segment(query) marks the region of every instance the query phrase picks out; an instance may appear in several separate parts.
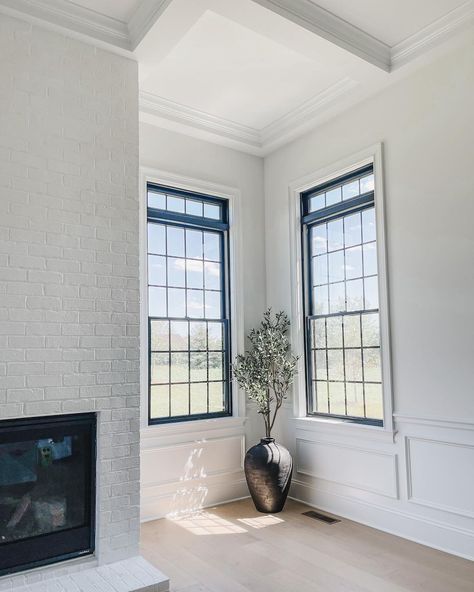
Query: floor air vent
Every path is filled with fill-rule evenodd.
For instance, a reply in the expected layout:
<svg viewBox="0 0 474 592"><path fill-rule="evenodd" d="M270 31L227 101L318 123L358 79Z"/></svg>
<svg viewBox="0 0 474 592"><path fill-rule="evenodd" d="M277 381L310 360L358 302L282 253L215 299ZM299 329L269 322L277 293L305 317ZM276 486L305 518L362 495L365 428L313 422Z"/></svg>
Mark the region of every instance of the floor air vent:
<svg viewBox="0 0 474 592"><path fill-rule="evenodd" d="M316 520L318 520L328 524L333 524L338 523L341 521L339 520L331 517L322 513L315 511L306 511L308 512L303 512L303 515L307 516Z"/></svg>

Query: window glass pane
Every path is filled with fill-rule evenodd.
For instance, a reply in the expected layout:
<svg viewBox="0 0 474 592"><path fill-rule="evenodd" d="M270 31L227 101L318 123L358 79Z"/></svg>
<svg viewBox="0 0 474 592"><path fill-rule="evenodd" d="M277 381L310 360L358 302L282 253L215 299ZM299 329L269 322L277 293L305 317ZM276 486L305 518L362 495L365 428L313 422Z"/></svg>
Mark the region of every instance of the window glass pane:
<svg viewBox="0 0 474 592"><path fill-rule="evenodd" d="M374 176L375 175L371 174L360 179L360 188L361 194L363 194L374 190Z"/></svg>
<svg viewBox="0 0 474 592"><path fill-rule="evenodd" d="M216 353L210 352L208 356L209 362L209 380L215 381L216 380L221 381L223 378L223 357L222 353Z"/></svg>
<svg viewBox="0 0 474 592"><path fill-rule="evenodd" d="M357 245L361 243L361 215L358 211L358 213L346 216L344 219L344 238L345 246L349 247Z"/></svg>
<svg viewBox="0 0 474 592"><path fill-rule="evenodd" d="M202 217L203 213L203 206L202 202L195 200L190 199L186 199L186 213L188 214Z"/></svg>
<svg viewBox="0 0 474 592"><path fill-rule="evenodd" d="M343 185L343 199L345 200L359 195L359 182L360 181L356 180L350 182Z"/></svg>
<svg viewBox="0 0 474 592"><path fill-rule="evenodd" d="M221 412L224 408L224 382L209 382L209 413L214 413Z"/></svg>
<svg viewBox="0 0 474 592"><path fill-rule="evenodd" d="M348 416L357 417L364 417L364 389L363 384L357 383L347 382L346 385L347 413Z"/></svg>
<svg viewBox="0 0 474 592"><path fill-rule="evenodd" d="M184 244L184 229L176 227L171 226L167 226L167 254L171 256L180 257L184 257L185 253Z"/></svg>
<svg viewBox="0 0 474 592"><path fill-rule="evenodd" d="M328 222L327 226L328 238L328 251L332 251L340 249L343 247L343 223L342 219L338 219L333 221Z"/></svg>
<svg viewBox="0 0 474 592"><path fill-rule="evenodd" d="M151 386L150 395L151 417L158 418L162 418L169 417L170 412L169 403L169 385L154 385L156 386Z"/></svg>
<svg viewBox="0 0 474 592"><path fill-rule="evenodd" d="M369 310L372 309L378 309L379 304L378 297L378 281L377 277L364 278L365 302L365 308Z"/></svg>
<svg viewBox="0 0 474 592"><path fill-rule="evenodd" d="M149 223L148 226L148 252L155 254L165 254L166 252L165 230L165 226L159 224Z"/></svg>
<svg viewBox="0 0 474 592"><path fill-rule="evenodd" d="M185 416L189 414L189 388L188 384L171 384L171 416Z"/></svg>
<svg viewBox="0 0 474 592"><path fill-rule="evenodd" d="M205 265L205 285L206 289L217 290L221 289L220 266L218 263L207 262L206 260Z"/></svg>
<svg viewBox="0 0 474 592"><path fill-rule="evenodd" d="M338 382L331 382L328 384L329 388L329 393L330 413L337 415L346 415L345 402L345 392L344 383Z"/></svg>
<svg viewBox="0 0 474 592"><path fill-rule="evenodd" d="M203 235L202 231L186 229L186 257L189 258L202 259L203 255Z"/></svg>
<svg viewBox="0 0 474 592"><path fill-rule="evenodd" d="M149 287L148 295L149 307L149 316L154 317L166 317L166 288Z"/></svg>
<svg viewBox="0 0 474 592"><path fill-rule="evenodd" d="M365 384L365 391L366 417L376 419L383 419L383 407L382 388L381 384Z"/></svg>
<svg viewBox="0 0 474 592"><path fill-rule="evenodd" d="M376 239L375 213L374 207L367 209L363 210L362 214L363 242L370 242Z"/></svg>
<svg viewBox="0 0 474 592"><path fill-rule="evenodd" d="M326 203L325 202L325 194L324 193L314 196L312 196L309 201L309 211L311 212L316 211L320 209L325 207Z"/></svg>
<svg viewBox="0 0 474 592"><path fill-rule="evenodd" d="M330 283L342 281L344 280L344 251L335 251L337 252L330 253L328 257L329 265L329 281Z"/></svg>
<svg viewBox="0 0 474 592"><path fill-rule="evenodd" d="M329 410L328 405L328 382L314 382L316 390L316 410L320 413L328 413Z"/></svg>
<svg viewBox="0 0 474 592"><path fill-rule="evenodd" d="M171 211L179 213L184 213L185 209L185 200L182 198L170 195L167 195L167 207L168 211Z"/></svg>
<svg viewBox="0 0 474 592"><path fill-rule="evenodd" d="M215 233L208 232L204 232L204 259L210 261L220 261L220 252L219 235Z"/></svg>
<svg viewBox="0 0 474 592"><path fill-rule="evenodd" d="M360 315L345 315L344 318L344 343L345 347L361 347L361 338Z"/></svg>
<svg viewBox="0 0 474 592"><path fill-rule="evenodd" d="M168 317L185 317L185 289L168 288Z"/></svg>
<svg viewBox="0 0 474 592"><path fill-rule="evenodd" d="M380 344L379 313L363 314L362 317L362 338L364 347L379 346Z"/></svg>
<svg viewBox="0 0 474 592"><path fill-rule="evenodd" d="M185 287L185 260L180 258L176 258L168 257L168 285L174 287Z"/></svg>
<svg viewBox="0 0 474 592"><path fill-rule="evenodd" d="M190 378L191 382L203 382L207 381L207 354L203 352L190 352Z"/></svg>
<svg viewBox="0 0 474 592"><path fill-rule="evenodd" d="M362 354L360 349L345 349L345 364L346 380L351 381L362 381Z"/></svg>
<svg viewBox="0 0 474 592"><path fill-rule="evenodd" d="M341 187L337 187L337 188L330 190L326 192L326 205L328 206L332 205L341 201Z"/></svg>
<svg viewBox="0 0 474 592"><path fill-rule="evenodd" d="M326 224L323 224L314 226L311 230L312 254L315 255L322 254L327 252L327 228Z"/></svg>
<svg viewBox="0 0 474 592"><path fill-rule="evenodd" d="M150 331L151 351L169 351L169 321L165 320L152 320L150 323Z"/></svg>
<svg viewBox="0 0 474 592"><path fill-rule="evenodd" d="M314 334L313 341L315 348L326 348L326 327L325 329L326 322L324 318L320 319L315 319L313 322L313 328Z"/></svg>
<svg viewBox="0 0 474 592"><path fill-rule="evenodd" d="M204 318L203 290L199 290L189 289L187 292L187 313L188 317L193 318Z"/></svg>
<svg viewBox="0 0 474 592"><path fill-rule="evenodd" d="M328 297L328 285L317 287L313 289L313 304L312 302L313 310L313 314L328 314L329 310Z"/></svg>
<svg viewBox="0 0 474 592"><path fill-rule="evenodd" d="M327 348L342 348L343 344L342 323L342 317L338 316L334 317L328 317L326 321L327 327Z"/></svg>
<svg viewBox="0 0 474 592"><path fill-rule="evenodd" d="M217 205L206 203L204 203L204 216L208 218L219 220L221 218L220 207Z"/></svg>
<svg viewBox="0 0 474 592"><path fill-rule="evenodd" d="M204 287L203 282L204 277L203 270L203 262L201 261L188 259L186 262L187 274L186 279L188 288L192 288L201 289Z"/></svg>
<svg viewBox="0 0 474 592"><path fill-rule="evenodd" d="M208 346L209 350L223 350L222 323L210 322L207 324L208 338Z"/></svg>
<svg viewBox="0 0 474 592"><path fill-rule="evenodd" d="M170 358L168 353L151 353L151 362L150 371L151 383L165 383L169 382L169 362Z"/></svg>
<svg viewBox="0 0 474 592"><path fill-rule="evenodd" d="M170 369L171 381L172 383L185 382L189 381L188 353L171 353L171 362Z"/></svg>
<svg viewBox="0 0 474 592"><path fill-rule="evenodd" d="M362 250L360 246L356 246L345 250L345 261L346 279L351 279L358 278L362 277Z"/></svg>
<svg viewBox="0 0 474 592"><path fill-rule="evenodd" d="M171 350L174 351L187 351L188 347L188 321L171 321L170 326Z"/></svg>
<svg viewBox="0 0 474 592"><path fill-rule="evenodd" d="M363 352L364 362L364 377L365 381L374 382L381 382L381 373L380 356L380 352L379 348L364 348Z"/></svg>
<svg viewBox="0 0 474 592"><path fill-rule="evenodd" d="M377 260L376 243L372 242L363 245L364 269L364 275L377 275Z"/></svg>
<svg viewBox="0 0 474 592"><path fill-rule="evenodd" d="M343 353L343 349L339 350L327 350L328 362L328 379L331 381L344 381L344 372Z"/></svg>
<svg viewBox="0 0 474 592"><path fill-rule="evenodd" d="M207 350L207 337L206 322L190 322L190 349L192 350L203 351Z"/></svg>
<svg viewBox="0 0 474 592"><path fill-rule="evenodd" d="M339 312L345 310L345 286L343 282L341 283L331 284L329 287L329 312L334 313Z"/></svg>
<svg viewBox="0 0 474 592"><path fill-rule="evenodd" d="M165 210L166 208L166 194L150 191L148 191L148 207L153 208Z"/></svg>
<svg viewBox="0 0 474 592"><path fill-rule="evenodd" d="M209 319L216 319L221 317L221 292L215 292L205 291L205 317Z"/></svg>
<svg viewBox="0 0 474 592"><path fill-rule="evenodd" d="M148 282L150 285L161 286L166 286L166 257L161 256L148 255Z"/></svg>
<svg viewBox="0 0 474 592"><path fill-rule="evenodd" d="M347 311L363 310L364 306L363 289L363 282L360 278L356 280L351 280L346 283L347 303Z"/></svg>
<svg viewBox="0 0 474 592"><path fill-rule="evenodd" d="M318 380L326 380L328 379L326 350L314 350L314 360L315 368L314 377Z"/></svg>
<svg viewBox="0 0 474 592"><path fill-rule="evenodd" d="M313 258L313 279L314 285L328 284L328 260L327 255L320 255Z"/></svg>
<svg viewBox="0 0 474 592"><path fill-rule="evenodd" d="M191 383L190 387L191 409L191 414L202 414L207 413L207 383Z"/></svg>

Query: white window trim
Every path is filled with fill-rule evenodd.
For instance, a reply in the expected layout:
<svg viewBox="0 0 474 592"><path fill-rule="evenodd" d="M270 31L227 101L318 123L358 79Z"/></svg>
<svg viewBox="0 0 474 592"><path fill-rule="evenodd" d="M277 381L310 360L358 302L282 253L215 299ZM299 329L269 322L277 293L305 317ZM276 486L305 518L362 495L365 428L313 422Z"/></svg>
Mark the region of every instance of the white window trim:
<svg viewBox="0 0 474 592"><path fill-rule="evenodd" d="M293 347L299 358L297 379L294 384L293 411L299 427L305 429L316 429L320 426L327 430L365 433L380 434L381 438L392 437L394 433L389 318L387 264L385 229L382 144L378 143L291 183L289 187L291 282L291 303L292 319L291 334ZM381 344L383 401L384 423L382 427L359 424L333 418L307 416L304 326L303 306L304 292L304 272L302 264L301 229L301 193L368 164L373 164L375 183L375 202L378 266L378 276Z"/></svg>
<svg viewBox="0 0 474 592"><path fill-rule="evenodd" d="M245 398L240 392L236 382L232 382L232 417L213 418L166 424L148 425L148 416L148 284L147 279L148 275L146 251L147 239L147 184L152 183L170 186L187 191L207 194L228 200L229 208L229 272L230 294L231 336L231 352L233 358L244 350L243 279L241 260L242 236L241 221L241 194L238 188L213 183L205 180L186 177L162 170L145 167L140 167L140 214L139 243L140 255L139 259L140 271L140 389L141 412L140 421L142 430L152 431L164 427L167 433L183 431L182 425L192 423L193 430L206 428L217 423L224 425L234 425L237 421L232 418L240 418L237 422L239 426L245 418Z"/></svg>

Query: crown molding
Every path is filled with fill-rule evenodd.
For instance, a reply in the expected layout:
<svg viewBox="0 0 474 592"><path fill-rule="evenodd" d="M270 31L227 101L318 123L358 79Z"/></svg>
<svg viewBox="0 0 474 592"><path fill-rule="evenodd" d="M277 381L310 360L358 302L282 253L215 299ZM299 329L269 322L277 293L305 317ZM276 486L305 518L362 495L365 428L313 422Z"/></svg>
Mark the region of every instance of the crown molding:
<svg viewBox="0 0 474 592"><path fill-rule="evenodd" d="M0 12L34 21L46 22L67 32L71 31L85 36L102 44L128 52L131 48L127 24L123 22L65 0L0 0Z"/></svg>
<svg viewBox="0 0 474 592"><path fill-rule="evenodd" d="M167 7L171 4L173 0L142 0L133 14L128 23L128 30L129 38L132 50L136 48L155 23L160 17Z"/></svg>
<svg viewBox="0 0 474 592"><path fill-rule="evenodd" d="M397 44L391 48L391 59L392 69L398 68L415 59L430 49L441 43L454 35L474 21L474 0L469 0L463 4L419 31L405 40Z"/></svg>
<svg viewBox="0 0 474 592"><path fill-rule="evenodd" d="M252 0L258 4L284 17L361 58L389 73L391 66L390 47L372 36L314 3L309 0Z"/></svg>
<svg viewBox="0 0 474 592"><path fill-rule="evenodd" d="M267 149L271 146L273 150L276 143L280 144L283 138L286 142L290 138L300 134L314 126L315 122L329 106L333 106L334 102L339 98L357 86L357 82L349 77L345 77L318 94L306 101L296 108L273 122L262 129L260 133L262 143Z"/></svg>
<svg viewBox="0 0 474 592"><path fill-rule="evenodd" d="M263 156L283 144L311 129L325 114L328 107L333 106L336 101L359 84L355 81L347 77L337 82L262 129L258 129L233 122L146 92L141 91L139 103L141 120L152 124L206 139L256 155Z"/></svg>
<svg viewBox="0 0 474 592"><path fill-rule="evenodd" d="M139 106L142 121L178 131L182 131L201 138L205 133L206 139L212 138L219 143L233 147L239 147L254 154L260 154L262 149L259 131L251 127L236 123L155 95L141 90L139 100Z"/></svg>

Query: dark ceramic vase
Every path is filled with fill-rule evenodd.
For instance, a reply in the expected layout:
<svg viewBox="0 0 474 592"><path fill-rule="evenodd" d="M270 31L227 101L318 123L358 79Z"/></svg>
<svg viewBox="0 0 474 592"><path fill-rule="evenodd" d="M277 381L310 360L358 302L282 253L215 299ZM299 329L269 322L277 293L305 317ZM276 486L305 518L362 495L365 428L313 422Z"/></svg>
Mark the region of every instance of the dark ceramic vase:
<svg viewBox="0 0 474 592"><path fill-rule="evenodd" d="M291 481L293 464L291 455L287 449L281 445L276 443L273 438L262 438L260 443L247 450L244 466L246 479L250 493L257 510L264 513L276 513L282 511L287 497Z"/></svg>

